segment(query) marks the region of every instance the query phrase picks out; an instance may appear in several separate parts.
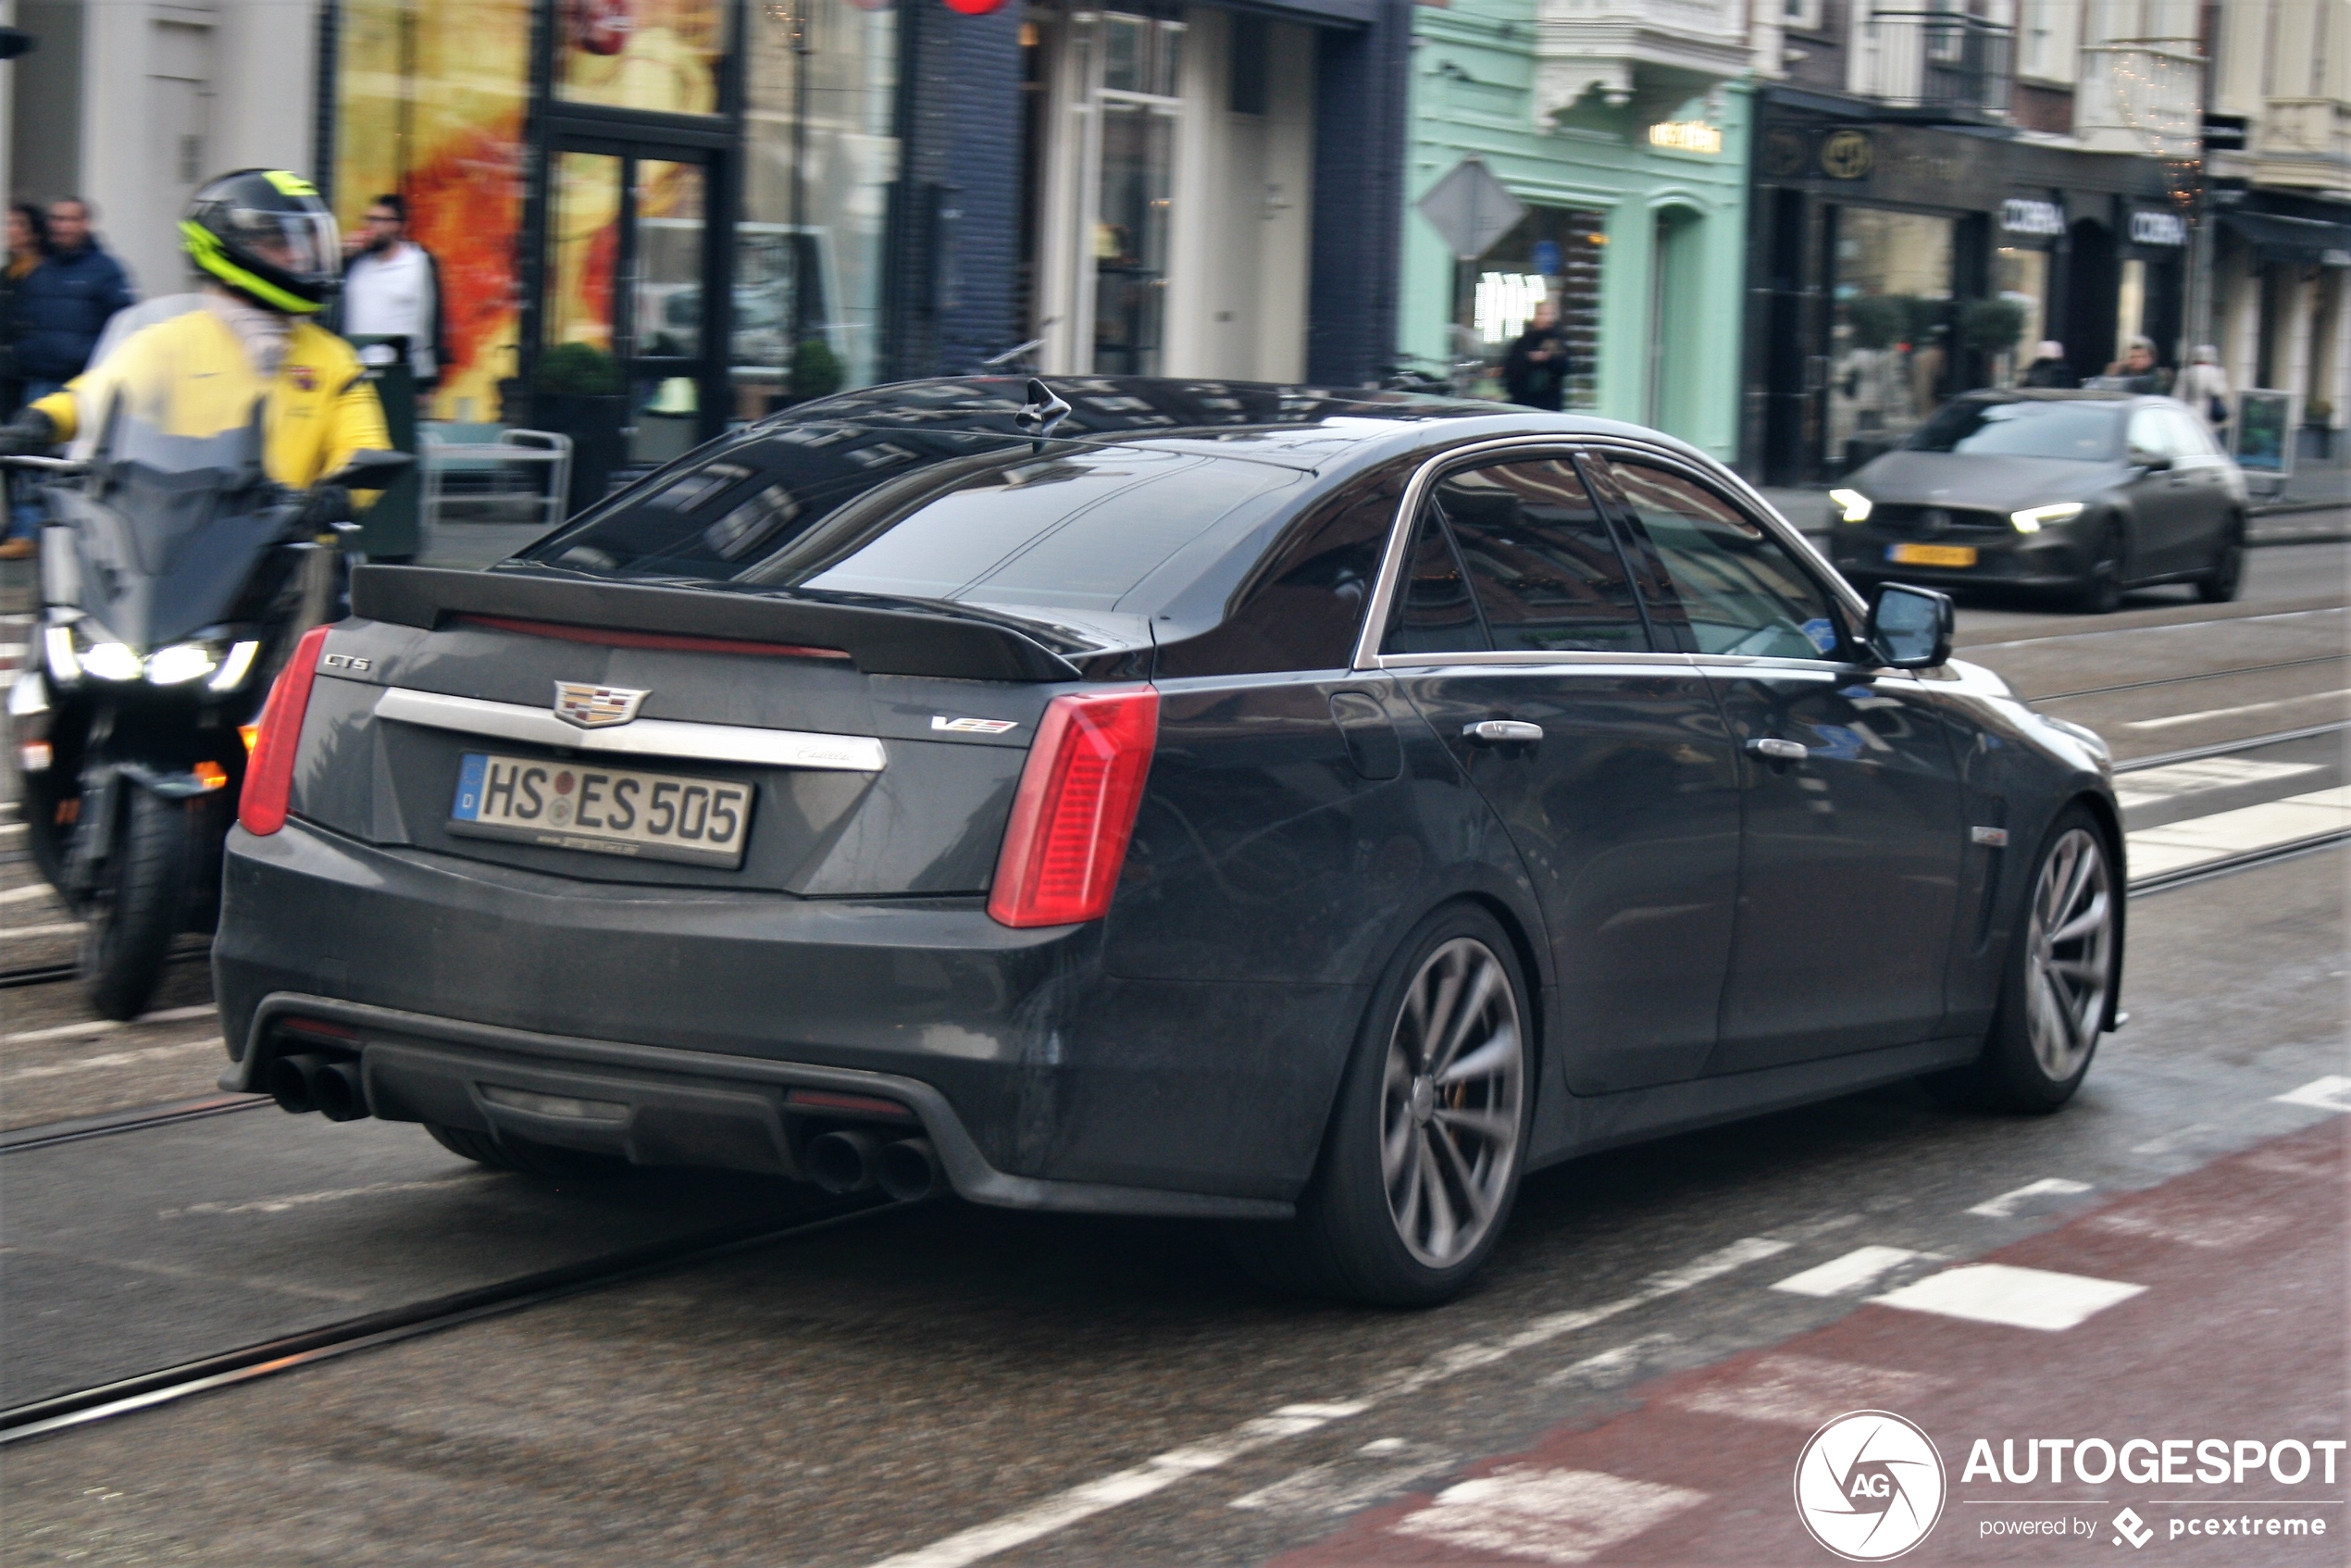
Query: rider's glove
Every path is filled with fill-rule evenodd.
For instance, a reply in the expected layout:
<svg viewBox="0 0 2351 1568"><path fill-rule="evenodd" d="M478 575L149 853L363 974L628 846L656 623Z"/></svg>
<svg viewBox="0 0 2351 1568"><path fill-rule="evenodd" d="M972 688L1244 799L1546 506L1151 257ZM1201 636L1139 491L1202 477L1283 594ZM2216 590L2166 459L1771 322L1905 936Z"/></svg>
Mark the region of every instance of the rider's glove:
<svg viewBox="0 0 2351 1568"><path fill-rule="evenodd" d="M330 533L337 525L352 522L355 518L350 490L339 484L323 483L316 486L308 492L301 520L302 530L315 535Z"/></svg>
<svg viewBox="0 0 2351 1568"><path fill-rule="evenodd" d="M56 428L49 416L36 408L26 408L12 421L0 427L0 456L23 456L42 454L57 443Z"/></svg>

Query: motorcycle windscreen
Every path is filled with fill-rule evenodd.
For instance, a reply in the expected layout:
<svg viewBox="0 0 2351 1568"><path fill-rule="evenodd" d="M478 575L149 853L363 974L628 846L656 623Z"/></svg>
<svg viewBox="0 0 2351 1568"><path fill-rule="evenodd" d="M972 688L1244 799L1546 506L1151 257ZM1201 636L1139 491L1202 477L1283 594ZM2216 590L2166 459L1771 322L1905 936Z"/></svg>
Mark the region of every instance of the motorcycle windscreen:
<svg viewBox="0 0 2351 1568"><path fill-rule="evenodd" d="M180 434L141 416L143 398L119 395L98 428L90 456L92 470L78 491L68 491L61 510L74 527L82 609L117 638L142 652L152 652L222 621L235 605L260 556L282 538L288 518L280 490L266 479L261 464L263 430L257 404L241 425L205 434Z"/></svg>

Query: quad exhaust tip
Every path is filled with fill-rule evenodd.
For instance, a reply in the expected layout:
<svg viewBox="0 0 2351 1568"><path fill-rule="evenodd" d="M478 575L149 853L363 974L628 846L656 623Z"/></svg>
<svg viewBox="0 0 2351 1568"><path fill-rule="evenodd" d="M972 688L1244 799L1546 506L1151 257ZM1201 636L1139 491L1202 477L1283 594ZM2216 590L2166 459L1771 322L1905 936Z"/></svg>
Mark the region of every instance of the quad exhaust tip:
<svg viewBox="0 0 2351 1568"><path fill-rule="evenodd" d="M370 1115L361 1067L354 1061L308 1052L279 1057L268 1068L267 1085L271 1098L284 1111L296 1114L317 1112L330 1121L344 1122L366 1118Z"/></svg>
<svg viewBox="0 0 2351 1568"><path fill-rule="evenodd" d="M942 1188L941 1175L934 1148L926 1138L907 1138L888 1141L863 1130L839 1130L819 1135L808 1144L804 1162L809 1176L820 1188L834 1195L852 1195L878 1187L889 1198L901 1202L915 1202L934 1196Z"/></svg>

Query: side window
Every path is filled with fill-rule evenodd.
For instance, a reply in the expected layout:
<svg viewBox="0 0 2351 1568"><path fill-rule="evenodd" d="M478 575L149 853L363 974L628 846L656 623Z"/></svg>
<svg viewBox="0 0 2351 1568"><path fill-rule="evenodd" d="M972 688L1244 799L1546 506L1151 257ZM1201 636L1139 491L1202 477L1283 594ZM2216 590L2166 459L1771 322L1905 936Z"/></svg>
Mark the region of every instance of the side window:
<svg viewBox="0 0 2351 1568"><path fill-rule="evenodd" d="M1727 500L1681 473L1632 461L1614 461L1611 471L1627 510L1659 558L1671 602L1661 607L1662 617L1686 625L1695 651L1709 653L1816 659L1831 654L1839 641L1839 617L1826 591L1785 546Z"/></svg>
<svg viewBox="0 0 2351 1568"><path fill-rule="evenodd" d="M2127 438L2129 449L2166 455L2174 455L2171 434L2162 417L2163 411L2153 405L2143 405L2133 411L2129 421Z"/></svg>
<svg viewBox="0 0 2351 1568"><path fill-rule="evenodd" d="M1471 588L1497 651L1646 651L1649 645L1636 594L1610 529L1573 466L1562 458L1493 464L1455 472L1437 485L1434 501L1451 531Z"/></svg>
<svg viewBox="0 0 2351 1568"><path fill-rule="evenodd" d="M1491 647L1451 541L1437 508L1425 505L1415 524L1412 543L1396 597L1396 606L1383 647L1384 653L1485 652Z"/></svg>
<svg viewBox="0 0 2351 1568"><path fill-rule="evenodd" d="M2169 438L2169 449L2176 458L2201 459L2212 457L2216 450L2208 432L2195 416L2182 409L2167 408L2161 411Z"/></svg>
<svg viewBox="0 0 2351 1568"><path fill-rule="evenodd" d="M1165 644L1158 650L1156 670L1166 677L1346 668L1351 661L1367 602L1406 486L1418 460L1399 463L1324 503L1286 532L1235 591L1221 623L1199 636Z"/></svg>

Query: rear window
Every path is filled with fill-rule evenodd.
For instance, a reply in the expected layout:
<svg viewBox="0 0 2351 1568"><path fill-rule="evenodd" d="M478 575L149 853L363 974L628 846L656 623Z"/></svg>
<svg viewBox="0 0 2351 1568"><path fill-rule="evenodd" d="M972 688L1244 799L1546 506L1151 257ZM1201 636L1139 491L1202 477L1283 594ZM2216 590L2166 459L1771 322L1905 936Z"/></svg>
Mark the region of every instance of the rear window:
<svg viewBox="0 0 2351 1568"><path fill-rule="evenodd" d="M906 431L860 432L827 444L812 441L805 426L719 448L695 465L665 476L529 550L529 561L617 578L705 578L849 593L1022 605L1109 609L1164 562L1236 510L1303 481L1305 475L1286 467L1211 454L1127 447L1073 446L1037 454L1029 442L952 441Z"/></svg>
<svg viewBox="0 0 2351 1568"><path fill-rule="evenodd" d="M2117 453L2125 405L2114 403L2068 402L1961 402L1947 404L1913 435L1908 445L1913 450L2098 461L2111 460Z"/></svg>

